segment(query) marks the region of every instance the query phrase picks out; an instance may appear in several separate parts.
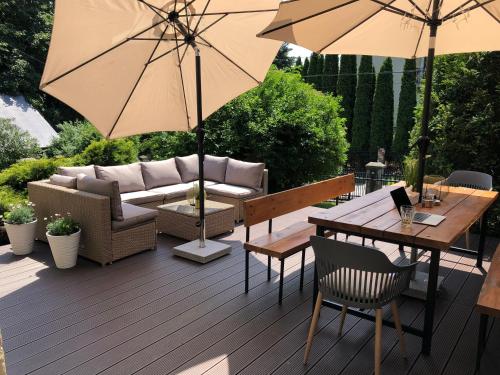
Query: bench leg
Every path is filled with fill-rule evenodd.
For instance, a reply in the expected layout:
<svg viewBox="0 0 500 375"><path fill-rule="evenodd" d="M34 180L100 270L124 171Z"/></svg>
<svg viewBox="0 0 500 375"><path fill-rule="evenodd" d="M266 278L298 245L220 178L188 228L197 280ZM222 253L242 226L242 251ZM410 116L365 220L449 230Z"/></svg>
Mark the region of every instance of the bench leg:
<svg viewBox="0 0 500 375"><path fill-rule="evenodd" d="M249 289L249 251L245 250L245 293L248 293Z"/></svg>
<svg viewBox="0 0 500 375"><path fill-rule="evenodd" d="M303 249L302 252L301 266L300 283L300 291L304 290L303 289L304 280L304 276L305 258L305 249Z"/></svg>
<svg viewBox="0 0 500 375"><path fill-rule="evenodd" d="M476 360L476 370L477 372L480 368L480 364L482 355L484 351L485 346L486 334L488 322L488 315L484 314L480 314L480 321L479 334L477 351Z"/></svg>
<svg viewBox="0 0 500 375"><path fill-rule="evenodd" d="M267 275L267 279L268 281L271 280L271 256L268 256L268 262Z"/></svg>
<svg viewBox="0 0 500 375"><path fill-rule="evenodd" d="M280 262L280 271L279 290L279 305L283 304L282 303L283 291L283 287L284 269L284 259L281 259Z"/></svg>
<svg viewBox="0 0 500 375"><path fill-rule="evenodd" d="M476 265L477 268L482 268L482 264L484 251L486 234L487 224L487 217L488 211L486 211L483 215L480 220L480 234L478 250Z"/></svg>

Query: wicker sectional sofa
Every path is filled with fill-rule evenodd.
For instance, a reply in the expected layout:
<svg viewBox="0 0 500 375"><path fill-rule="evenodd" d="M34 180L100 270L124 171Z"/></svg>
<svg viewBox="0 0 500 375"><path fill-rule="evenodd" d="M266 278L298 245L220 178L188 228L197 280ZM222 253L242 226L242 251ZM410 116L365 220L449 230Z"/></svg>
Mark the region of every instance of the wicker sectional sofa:
<svg viewBox="0 0 500 375"><path fill-rule="evenodd" d="M28 186L29 199L34 203L38 219L37 236L39 240L46 241L44 217L48 217L58 213L70 213L82 228L81 246L79 254L103 265L124 257L146 250L156 248L156 217L158 213L156 209L159 205L184 200L187 192L198 178L198 159L196 155L159 161L135 163L121 166L105 167L99 166L63 167L49 180L30 182ZM247 199L253 198L267 194L268 175L262 163L248 163L225 157L218 157L207 155L205 161L206 194L209 200L232 204L235 208L235 221L241 221L243 217L243 202ZM121 216L117 219L115 210L117 205L112 196L99 194L83 188L84 184L80 184L82 178L107 181L118 184L119 190L118 206Z"/></svg>

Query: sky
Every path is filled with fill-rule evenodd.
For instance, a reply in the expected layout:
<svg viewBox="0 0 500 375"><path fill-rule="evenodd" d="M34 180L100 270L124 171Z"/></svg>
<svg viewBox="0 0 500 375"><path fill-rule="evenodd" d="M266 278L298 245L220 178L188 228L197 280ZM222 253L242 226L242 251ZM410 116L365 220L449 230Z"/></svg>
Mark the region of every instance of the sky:
<svg viewBox="0 0 500 375"><path fill-rule="evenodd" d="M290 56L298 57L299 55L303 60L305 57L309 57L311 53L311 51L302 47L291 44L289 44L289 47L293 48L292 49L289 53Z"/></svg>

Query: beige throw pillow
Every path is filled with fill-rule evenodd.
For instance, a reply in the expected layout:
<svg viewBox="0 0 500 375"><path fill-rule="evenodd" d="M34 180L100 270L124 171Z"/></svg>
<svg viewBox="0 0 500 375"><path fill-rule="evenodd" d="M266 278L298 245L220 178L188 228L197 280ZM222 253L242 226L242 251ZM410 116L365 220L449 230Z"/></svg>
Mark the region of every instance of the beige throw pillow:
<svg viewBox="0 0 500 375"><path fill-rule="evenodd" d="M204 176L206 180L224 183L225 179L227 165L229 157L222 157L207 155L205 155L204 166Z"/></svg>
<svg viewBox="0 0 500 375"><path fill-rule="evenodd" d="M133 164L103 167L104 166L95 166L96 174L98 179L109 181L118 181L120 193L122 193L145 190L145 185L142 174L140 163L133 163Z"/></svg>
<svg viewBox="0 0 500 375"><path fill-rule="evenodd" d="M77 177L78 174L83 174L90 177L96 178L96 174L95 170L94 165L91 165L87 166L65 167L58 167L57 172L60 175L66 176Z"/></svg>
<svg viewBox="0 0 500 375"><path fill-rule="evenodd" d="M146 162L141 163L143 179L147 190L157 187L178 184L182 183L181 177L177 169L175 160L176 159L172 158L167 160Z"/></svg>
<svg viewBox="0 0 500 375"><path fill-rule="evenodd" d="M53 174L55 175L50 176L49 180L51 184L68 188L75 189L77 188L77 179L76 177L66 176L57 174Z"/></svg>
<svg viewBox="0 0 500 375"><path fill-rule="evenodd" d="M124 219L122 210L120 193L119 189L119 185L117 181L107 181L94 178L87 176L83 174L79 174L77 178L77 186L78 190L95 194L106 196L110 198L111 210L111 214L112 220L119 221L123 221Z"/></svg>
<svg viewBox="0 0 500 375"><path fill-rule="evenodd" d="M225 181L226 184L249 187L255 189L260 188L265 165L264 163L254 163L241 161L229 158L226 172Z"/></svg>
<svg viewBox="0 0 500 375"><path fill-rule="evenodd" d="M198 168L199 170L198 161L198 156L195 154L183 157L175 157L176 164L181 177L183 183L191 182L198 179Z"/></svg>

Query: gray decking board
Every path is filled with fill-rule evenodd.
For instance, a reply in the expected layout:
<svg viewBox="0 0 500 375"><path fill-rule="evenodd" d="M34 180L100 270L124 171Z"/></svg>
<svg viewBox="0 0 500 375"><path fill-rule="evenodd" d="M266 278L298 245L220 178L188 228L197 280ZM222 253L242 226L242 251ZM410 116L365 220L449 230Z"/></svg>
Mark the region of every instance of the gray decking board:
<svg viewBox="0 0 500 375"><path fill-rule="evenodd" d="M273 261L272 282L266 280L266 256L251 256L250 294L243 294L243 251L244 227L238 226L234 234L222 237L233 244L233 253L212 263L203 266L172 257L171 248L181 242L170 237L160 236L159 249L128 258L103 268L81 259L77 268L64 271L55 269L47 245L40 244L29 258L12 257L6 247L0 247L0 325L6 342L8 374L121 374L183 373L188 374L301 374L306 373L351 374L370 374L373 368L373 323L349 316L346 321L343 337L337 338L338 311L323 309L308 366L302 366L304 345L310 317L312 266L312 250L307 250L306 283L303 293L298 292L300 253L286 261L285 298L281 307L277 305L278 262ZM404 364L394 330L384 327L382 371L386 374L447 374L471 373L474 363L478 318L472 311L483 276L473 268L474 260L451 253L442 255L441 272L445 277L444 291L437 302L433 353L427 358L419 355L421 339L406 335L410 361ZM400 302L402 321L422 326L423 302L403 298ZM318 209L311 208L274 220L274 227L278 229ZM489 346L483 361L483 371L498 369L498 354ZM493 324L489 345L499 345L500 324ZM376 242L394 260L398 254L395 246ZM252 229L252 238L267 231L265 223ZM487 245L489 251L494 248L498 240L488 238Z"/></svg>

